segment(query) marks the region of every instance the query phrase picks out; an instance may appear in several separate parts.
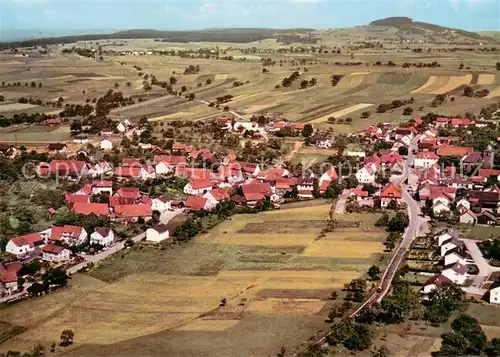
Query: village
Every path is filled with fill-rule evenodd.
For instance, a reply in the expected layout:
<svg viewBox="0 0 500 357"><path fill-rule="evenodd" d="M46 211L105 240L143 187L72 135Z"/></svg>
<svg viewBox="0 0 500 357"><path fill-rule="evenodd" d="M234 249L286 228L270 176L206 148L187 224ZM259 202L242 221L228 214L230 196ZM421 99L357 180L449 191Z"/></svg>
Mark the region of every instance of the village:
<svg viewBox="0 0 500 357"><path fill-rule="evenodd" d="M302 162L300 169L288 170L281 159L273 163L241 161L236 153L238 149L213 152L208 148L198 148L188 143L173 142L169 150L146 143L139 143L140 150L148 153L152 160L135 157L123 158L117 167L105 160L97 161L86 149L86 138L78 135L73 138L73 143L53 143L36 151L45 151L49 160L37 163L33 170L34 179L73 181L79 189L66 192L64 197L68 211L78 216L96 217L103 226L93 226L89 232L83 226L68 224L51 226L41 231L10 237L7 242L0 269L2 301L10 301L39 293L49 288L41 283L39 271L31 272L24 267L38 261L43 262L43 270L69 275L134 244L143 240L152 244L171 239L179 225L169 224L176 217L184 220L226 210L227 214L277 209L288 202L321 199L336 200L335 213L405 210L407 203L402 195L405 189L419 205L423 216L440 223L464 226L496 226L500 218L500 189L497 185L500 169L496 169L494 141L487 143L481 152L472 146L463 146L459 134L470 135L471 130L482 130L492 124L469 119L437 117L430 115L398 125L381 124L348 135L348 140L358 148L340 147L331 133L316 129L312 125L273 119L259 125L258 121L245 121L225 113L212 124L231 135L268 141L281 136L303 137L306 145L322 150L337 149L336 160L327 160L321 164ZM495 278L500 269L489 265L472 236L462 240L458 230L443 229L435 237L436 250L443 260L441 272L423 283L422 292L424 297L438 286L452 282L463 286L464 291L480 300L488 292L490 303L500 304L500 288ZM179 178L181 199L141 191L139 183L153 185L163 178ZM145 130L124 118L112 131L123 138L138 136ZM126 237L117 235L112 227L142 223L142 230ZM12 158L26 154L26 147L5 146L2 150L5 156ZM114 143L103 135L98 150L109 153ZM61 125L50 120L46 125ZM365 151L359 147L376 148ZM394 179L403 176L403 182ZM48 214L55 214L51 207Z"/></svg>

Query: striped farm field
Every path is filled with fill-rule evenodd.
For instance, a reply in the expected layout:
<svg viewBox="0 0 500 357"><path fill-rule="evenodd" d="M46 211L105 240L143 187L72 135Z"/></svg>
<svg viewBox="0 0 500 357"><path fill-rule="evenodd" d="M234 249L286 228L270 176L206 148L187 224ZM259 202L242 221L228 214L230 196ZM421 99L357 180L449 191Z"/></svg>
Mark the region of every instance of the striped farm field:
<svg viewBox="0 0 500 357"><path fill-rule="evenodd" d="M449 92L457 88L462 85L466 85L471 83L472 79L472 74L466 74L468 75L460 76L452 76L448 77L448 80L446 84L435 90L430 93L434 94L444 94Z"/></svg>
<svg viewBox="0 0 500 357"><path fill-rule="evenodd" d="M377 253L383 251L384 247L382 243L378 242L362 241L352 241L344 240L342 241L320 240L314 242L307 247L303 253L305 256L326 257L360 258L368 258Z"/></svg>
<svg viewBox="0 0 500 357"><path fill-rule="evenodd" d="M200 243L221 244L248 245L260 245L283 246L304 246L309 244L314 241L318 234L232 234L222 235L218 234L208 236L200 241Z"/></svg>
<svg viewBox="0 0 500 357"><path fill-rule="evenodd" d="M360 241L365 242L378 242L383 241L387 238L387 233L383 231L363 232L356 230L351 231L336 231L327 234L325 240L332 241L351 241L355 242Z"/></svg>
<svg viewBox="0 0 500 357"><path fill-rule="evenodd" d="M373 106L375 104L365 103L359 103L361 104L354 105L334 112L311 121L308 123L320 123L325 122L329 119L327 118L333 117L337 118L342 117L354 112Z"/></svg>
<svg viewBox="0 0 500 357"><path fill-rule="evenodd" d="M426 93L426 90L431 87L436 83L438 77L434 76L430 76L427 81L427 82L418 88L412 91L411 93Z"/></svg>

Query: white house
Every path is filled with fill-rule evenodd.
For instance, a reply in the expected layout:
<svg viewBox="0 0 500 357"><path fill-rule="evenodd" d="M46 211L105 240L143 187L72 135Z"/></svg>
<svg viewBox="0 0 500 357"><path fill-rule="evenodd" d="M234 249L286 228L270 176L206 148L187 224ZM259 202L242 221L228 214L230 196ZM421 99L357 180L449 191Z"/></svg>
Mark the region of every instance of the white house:
<svg viewBox="0 0 500 357"><path fill-rule="evenodd" d="M218 188L212 190L205 193L202 197L206 198L208 201L208 205L215 207L219 202L227 200L230 198L229 194L225 190Z"/></svg>
<svg viewBox="0 0 500 357"><path fill-rule="evenodd" d="M75 246L83 244L87 239L88 235L86 231L83 227L77 226L67 225L62 226L52 226L50 236L50 241L58 241L66 244L71 246L75 245Z"/></svg>
<svg viewBox="0 0 500 357"><path fill-rule="evenodd" d="M477 220L477 218L476 214L469 209L464 208L460 210L460 217L459 219L460 223L467 224L475 224Z"/></svg>
<svg viewBox="0 0 500 357"><path fill-rule="evenodd" d="M192 195L202 195L206 193L207 192L212 190L212 182L208 179L201 179L197 180L190 180L190 182L186 184L186 185L183 190L185 194Z"/></svg>
<svg viewBox="0 0 500 357"><path fill-rule="evenodd" d="M459 263L464 265L467 264L467 254L463 250L457 249L453 249L446 254L444 258L444 266L453 265L451 264Z"/></svg>
<svg viewBox="0 0 500 357"><path fill-rule="evenodd" d="M48 244L42 247L42 260L46 261L55 262L61 262L66 261L70 259L70 254L71 254L69 250L61 246L50 244Z"/></svg>
<svg viewBox="0 0 500 357"><path fill-rule="evenodd" d="M43 245L44 241L40 233L33 233L25 235L14 237L9 240L6 246L5 251L16 256L21 256L33 251L35 247Z"/></svg>
<svg viewBox="0 0 500 357"><path fill-rule="evenodd" d="M464 243L459 239L455 237L453 237L443 243L440 247L440 253L442 257L446 255L448 251L449 251L456 248L462 248L464 247Z"/></svg>
<svg viewBox="0 0 500 357"><path fill-rule="evenodd" d="M119 132L123 133L127 131L130 126L131 128L132 124L128 119L126 119L124 120L118 124L116 128Z"/></svg>
<svg viewBox="0 0 500 357"><path fill-rule="evenodd" d="M432 166L439 161L439 156L432 152L419 152L415 157L414 162L414 167L427 168Z"/></svg>
<svg viewBox="0 0 500 357"><path fill-rule="evenodd" d="M500 287L496 287L496 288L490 290L490 297L489 302L492 304L500 304Z"/></svg>
<svg viewBox="0 0 500 357"><path fill-rule="evenodd" d="M458 238L458 232L450 229L443 232L438 236L437 235L438 245L439 247L449 240L454 237Z"/></svg>
<svg viewBox="0 0 500 357"><path fill-rule="evenodd" d="M115 235L112 229L108 228L97 228L90 236L90 244L98 244L104 246L109 246L113 244L115 240Z"/></svg>
<svg viewBox="0 0 500 357"><path fill-rule="evenodd" d="M152 211L156 211L163 212L169 210L171 210L171 201L169 197L165 195L152 199L151 203L152 207Z"/></svg>
<svg viewBox="0 0 500 357"><path fill-rule="evenodd" d="M471 205L469 201L465 197L461 199L456 203L456 207L459 209L461 205L462 206L469 210L471 209Z"/></svg>
<svg viewBox="0 0 500 357"><path fill-rule="evenodd" d="M18 289L18 278L17 274L21 268L22 264L18 262L7 264L0 262L0 296L14 294Z"/></svg>
<svg viewBox="0 0 500 357"><path fill-rule="evenodd" d="M377 167L375 163L368 163L359 170L357 171L355 176L360 183L373 183L375 180L375 175L377 171Z"/></svg>
<svg viewBox="0 0 500 357"><path fill-rule="evenodd" d="M113 148L113 143L108 139L104 139L100 141L99 145L100 149L107 151L112 150Z"/></svg>
<svg viewBox="0 0 500 357"><path fill-rule="evenodd" d="M431 293L435 289L444 285L451 284L452 282L450 279L445 276L440 274L440 275L433 276L433 277L424 282L421 292L423 295L427 295Z"/></svg>
<svg viewBox="0 0 500 357"><path fill-rule="evenodd" d="M97 181L93 181L91 184L92 188L92 195L94 195L102 193L108 193L110 197L113 193L113 190L112 185L113 187L113 182L108 180L101 180Z"/></svg>
<svg viewBox="0 0 500 357"><path fill-rule="evenodd" d="M160 162L156 164L155 169L157 175L166 174L167 174L173 171L173 167L164 162Z"/></svg>
<svg viewBox="0 0 500 357"><path fill-rule="evenodd" d="M147 229L146 234L146 241L157 242L159 242L169 238L169 231L167 225L161 223L151 228Z"/></svg>
<svg viewBox="0 0 500 357"><path fill-rule="evenodd" d="M450 207L451 201L447 196L443 194L437 197L432 200L433 206L433 210L434 214L439 214L446 213L451 211Z"/></svg>
<svg viewBox="0 0 500 357"><path fill-rule="evenodd" d="M446 267L442 270L441 274L449 279L455 283L459 285L463 285L464 284L467 277L467 274L468 270L467 266L462 264L458 262L453 265L448 267Z"/></svg>
<svg viewBox="0 0 500 357"><path fill-rule="evenodd" d="M86 136L78 135L80 136L75 136L72 141L75 143L84 144L88 143L88 137Z"/></svg>

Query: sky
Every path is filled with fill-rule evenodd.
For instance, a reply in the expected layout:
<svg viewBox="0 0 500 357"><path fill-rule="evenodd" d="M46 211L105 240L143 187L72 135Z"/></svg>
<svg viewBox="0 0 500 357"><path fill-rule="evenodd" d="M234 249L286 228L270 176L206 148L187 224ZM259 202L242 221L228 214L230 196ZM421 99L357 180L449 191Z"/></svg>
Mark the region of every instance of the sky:
<svg viewBox="0 0 500 357"><path fill-rule="evenodd" d="M5 32L9 30L25 30L45 32L49 35L59 31L70 34L111 30L138 29L154 29L177 30L238 27L284 28L304 27L311 28L339 28L367 24L371 21L391 16L406 16L418 21L423 21L472 31L485 30L500 30L500 0L325 0L184 0L174 1L146 0L142 1L94 0L0 0L0 29Z"/></svg>

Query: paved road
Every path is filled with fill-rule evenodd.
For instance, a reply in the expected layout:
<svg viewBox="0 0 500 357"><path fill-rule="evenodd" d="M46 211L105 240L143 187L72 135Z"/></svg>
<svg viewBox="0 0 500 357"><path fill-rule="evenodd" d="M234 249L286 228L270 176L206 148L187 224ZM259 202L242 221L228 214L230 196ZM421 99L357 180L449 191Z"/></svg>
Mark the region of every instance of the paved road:
<svg viewBox="0 0 500 357"><path fill-rule="evenodd" d="M482 253L477 245L477 241L470 239L462 239L469 253L474 261L474 264L478 267L479 273L474 277L472 285L464 289L465 290L470 293L477 294L482 294L486 293L486 289L483 289L482 287L484 283L492 273L500 271L500 267L494 267L488 264L488 263L483 257Z"/></svg>
<svg viewBox="0 0 500 357"><path fill-rule="evenodd" d="M411 171L414 159L413 150L416 149L419 137L418 135L410 144L408 156L404 166L404 171L402 175L392 177L391 182L402 185L402 197L407 206L409 220L409 224L405 231L401 242L383 274L375 293L367 300L355 311L349 316L353 319L364 307L376 302L380 302L389 291L396 272L410 246L415 238L419 235L421 227L425 221L420 215L421 213L420 206L411 196L406 189L403 184Z"/></svg>
<svg viewBox="0 0 500 357"><path fill-rule="evenodd" d="M345 212L345 208L347 199L351 191L352 190L346 189L344 189L340 196L338 198L335 209L335 214L344 214Z"/></svg>

